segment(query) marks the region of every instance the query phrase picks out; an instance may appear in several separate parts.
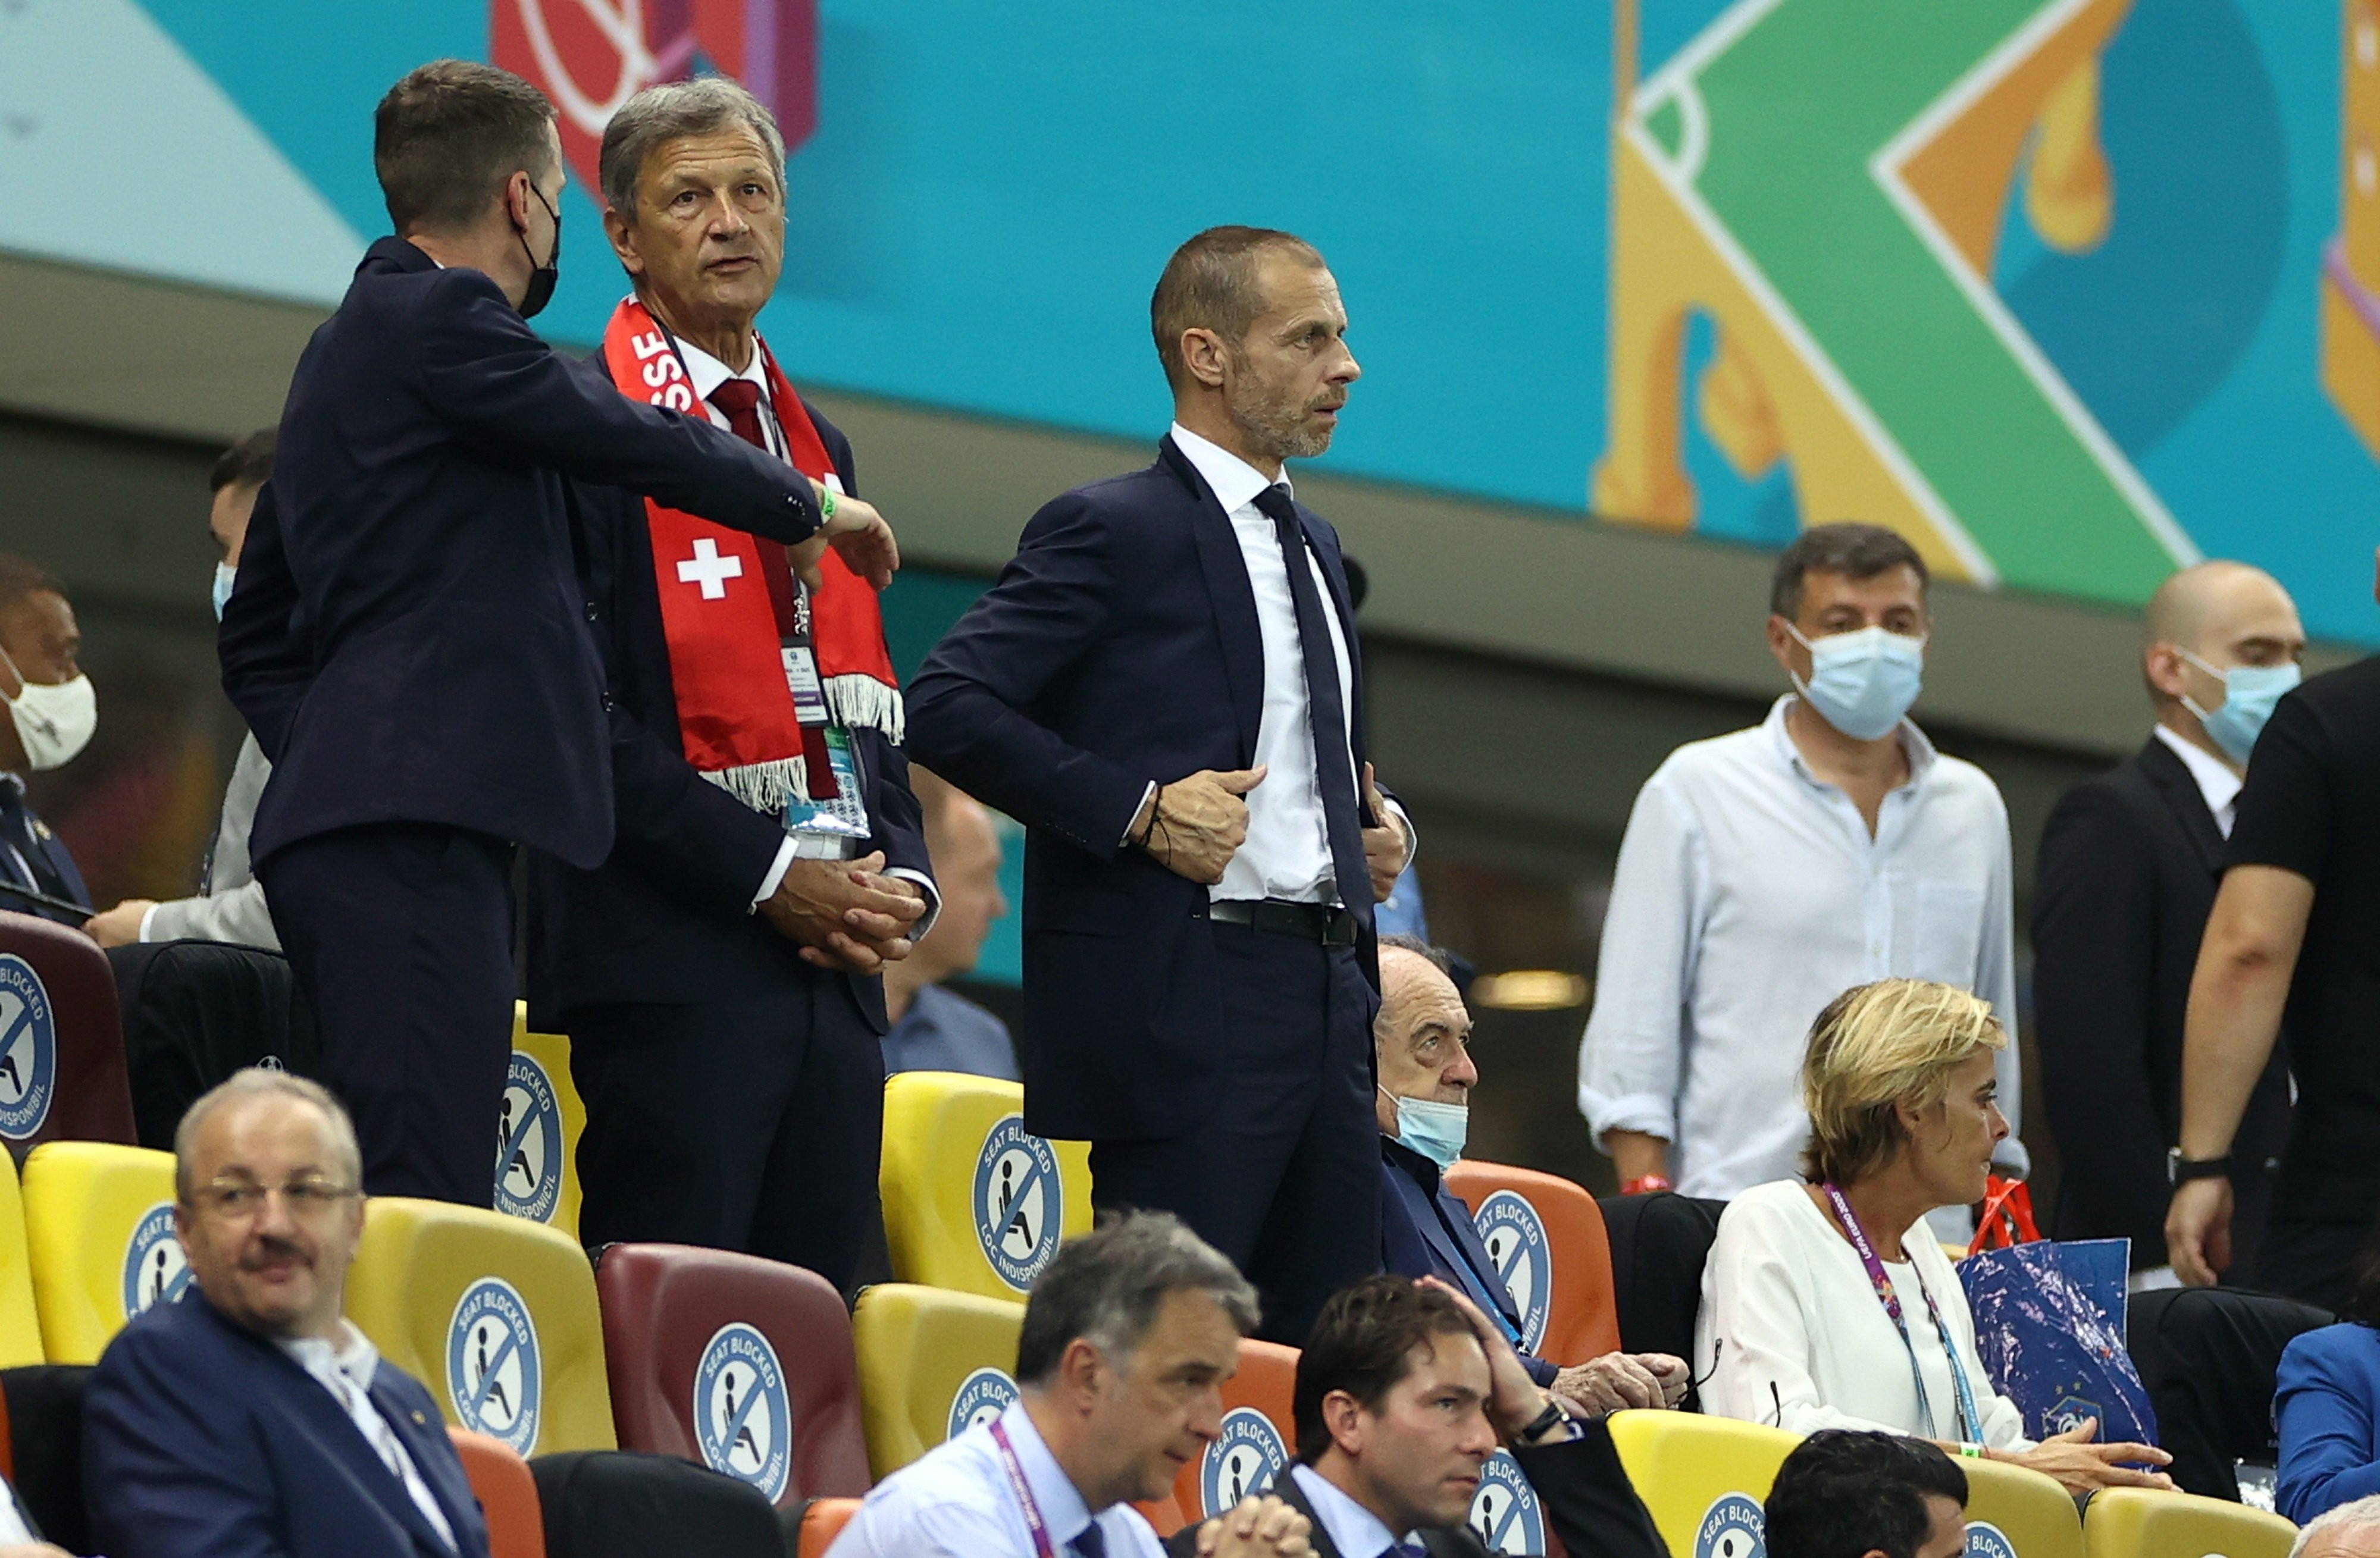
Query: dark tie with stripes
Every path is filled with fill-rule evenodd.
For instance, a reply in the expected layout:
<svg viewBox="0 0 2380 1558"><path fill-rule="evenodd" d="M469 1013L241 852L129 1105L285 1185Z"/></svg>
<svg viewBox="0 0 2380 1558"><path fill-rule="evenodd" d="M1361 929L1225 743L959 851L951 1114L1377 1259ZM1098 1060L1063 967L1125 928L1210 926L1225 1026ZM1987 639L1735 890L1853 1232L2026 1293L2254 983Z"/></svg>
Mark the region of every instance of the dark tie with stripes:
<svg viewBox="0 0 2380 1558"><path fill-rule="evenodd" d="M1370 904L1373 899L1361 840L1361 821L1348 743L1349 726L1330 627L1329 608L1318 587L1302 527L1287 489L1275 484L1255 497L1254 503L1272 522L1288 574L1305 674L1309 726L1336 886L1342 903Z"/></svg>

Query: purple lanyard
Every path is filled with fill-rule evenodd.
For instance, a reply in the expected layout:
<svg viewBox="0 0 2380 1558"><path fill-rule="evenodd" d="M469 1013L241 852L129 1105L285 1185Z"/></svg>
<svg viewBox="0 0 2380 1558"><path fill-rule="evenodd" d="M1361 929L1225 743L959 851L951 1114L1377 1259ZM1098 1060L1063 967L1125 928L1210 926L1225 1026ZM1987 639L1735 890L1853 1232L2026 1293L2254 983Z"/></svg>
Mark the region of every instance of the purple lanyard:
<svg viewBox="0 0 2380 1558"><path fill-rule="evenodd" d="M1027 1484L1020 1464L1002 1423L995 1418L989 1426L1012 1489L1019 1503L1034 1545L1036 1558L1055 1558L1054 1550L1042 1516Z"/></svg>
<svg viewBox="0 0 2380 1558"><path fill-rule="evenodd" d="M1888 1274L1843 1192L1830 1181L1820 1186L1863 1263L1876 1296L1898 1330L1908 1356L1918 1402L1930 1430L1937 1422L1902 1306ZM1969 1382L1957 1355L1952 1335L1912 1258L1912 1270L1934 1328L1940 1340L1956 1391L1957 1436L1960 1440L1981 1439L1981 1426Z"/></svg>

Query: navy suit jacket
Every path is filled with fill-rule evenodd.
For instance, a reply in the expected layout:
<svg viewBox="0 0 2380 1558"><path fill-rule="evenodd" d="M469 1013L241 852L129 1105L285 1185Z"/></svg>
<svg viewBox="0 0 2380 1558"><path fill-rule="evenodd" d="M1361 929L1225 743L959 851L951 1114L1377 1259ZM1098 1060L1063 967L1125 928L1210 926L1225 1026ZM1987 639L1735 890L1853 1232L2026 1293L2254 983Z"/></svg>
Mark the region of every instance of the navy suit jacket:
<svg viewBox="0 0 2380 1558"><path fill-rule="evenodd" d="M1434 1274L1469 1295L1474 1286L1463 1274L1466 1267L1480 1286L1496 1298L1505 1322L1516 1334L1523 1322L1464 1203L1445 1188L1436 1163L1383 1136L1380 1206L1382 1271L1414 1279ZM1522 1361L1537 1383L1549 1384L1559 1372L1558 1364L1523 1353Z"/></svg>
<svg viewBox="0 0 2380 1558"><path fill-rule="evenodd" d="M819 525L809 483L790 467L704 422L639 404L548 347L481 272L440 268L414 245L388 237L371 245L338 312L314 333L297 368L283 417L273 477L259 498L219 637L225 689L274 767L251 832L253 860L300 839L352 825L400 821L445 825L522 841L591 867L609 852L613 823L603 677L574 572L564 489L565 476L647 491L672 506L781 541L801 540Z"/></svg>
<svg viewBox="0 0 2380 1558"><path fill-rule="evenodd" d="M122 1558L452 1558L429 1521L330 1392L272 1342L230 1323L193 1287L182 1302L157 1305L131 1321L107 1348L90 1381L84 1417L83 1473L93 1551ZM486 1524L432 1396L422 1385L383 1360L369 1395L401 1442L453 1528L459 1558L488 1558Z"/></svg>
<svg viewBox="0 0 2380 1558"><path fill-rule="evenodd" d="M531 860L528 984L533 1022L556 1030L574 1008L610 1002L682 1003L757 996L814 972L791 942L751 911L751 900L785 838L780 820L757 813L700 775L685 758L644 501L623 489L576 487L586 605L610 679L612 716L610 753L618 833L610 857L591 871L543 854ZM895 865L932 876L902 748L873 729L852 731L873 834L868 845ZM850 441L812 407L811 417L847 492L858 492ZM887 1027L880 978L846 975L860 1010L880 1035Z"/></svg>
<svg viewBox="0 0 2380 1558"><path fill-rule="evenodd" d="M66 889L66 896L78 903L90 904L91 894L64 839L55 833L20 796L24 830L22 839L13 840L20 850L39 853L40 863L54 871ZM80 928L87 916L49 909L5 892L0 892L0 911L28 913ZM14 884L43 891L38 881ZM12 867L6 872L6 880L15 883L15 874ZM12 780L0 778L0 784L11 784Z"/></svg>
<svg viewBox="0 0 2380 1558"><path fill-rule="evenodd" d="M1062 494L1029 521L1011 564L929 655L908 694L908 747L918 762L1026 825L1022 1055L1027 1129L1049 1137L1101 1140L1169 1138L1211 1115L1229 1079L1215 1062L1216 963L1206 921L1209 892L1122 843L1151 782L1252 767L1265 684L1262 643L1252 587L1229 516L1169 437L1151 467ZM1354 681L1352 729L1355 762L1365 761L1362 668L1339 544L1332 527L1301 506L1297 512L1345 632ZM1360 923L1364 960L1374 964L1369 881L1343 888Z"/></svg>

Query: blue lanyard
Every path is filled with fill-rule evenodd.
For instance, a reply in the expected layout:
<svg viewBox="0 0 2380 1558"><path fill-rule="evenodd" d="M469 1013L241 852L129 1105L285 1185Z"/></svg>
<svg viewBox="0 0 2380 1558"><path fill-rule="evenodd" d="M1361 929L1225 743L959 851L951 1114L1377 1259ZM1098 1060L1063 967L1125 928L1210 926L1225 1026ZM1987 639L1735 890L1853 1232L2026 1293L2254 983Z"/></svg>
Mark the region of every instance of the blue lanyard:
<svg viewBox="0 0 2380 1558"><path fill-rule="evenodd" d="M1907 1353L1918 1401L1930 1431L1937 1423L1903 1309L1888 1276L1844 1194L1830 1181L1821 1187L1861 1260L1877 1297L1899 1333ZM1936 1332L1940 1340L1956 1391L1957 1439L1981 1441L1981 1425L1970 1383L1958 1356L1955 1342L1912 1258L1912 1271Z"/></svg>

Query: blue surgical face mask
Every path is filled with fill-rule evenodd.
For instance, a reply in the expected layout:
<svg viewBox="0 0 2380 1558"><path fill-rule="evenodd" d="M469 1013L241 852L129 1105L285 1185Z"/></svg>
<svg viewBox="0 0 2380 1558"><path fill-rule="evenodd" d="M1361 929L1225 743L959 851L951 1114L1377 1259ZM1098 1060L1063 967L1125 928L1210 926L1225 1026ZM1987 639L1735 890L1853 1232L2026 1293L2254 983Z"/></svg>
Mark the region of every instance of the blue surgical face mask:
<svg viewBox="0 0 2380 1558"><path fill-rule="evenodd" d="M1813 669L1807 682L1795 676L1794 686L1829 725L1853 740L1875 741L1890 733L1906 715L1921 690L1925 641L1878 627L1827 635L1812 642L1788 623L1788 632L1811 653Z"/></svg>
<svg viewBox="0 0 2380 1558"><path fill-rule="evenodd" d="M2210 712L2185 694L2180 701L2200 719L2208 735L2237 764L2246 767L2258 737L2279 699L2301 682L2301 670L2295 662L2274 666L2237 666L2222 670L2178 646L2175 652L2195 667L2225 682L2225 701Z"/></svg>
<svg viewBox="0 0 2380 1558"><path fill-rule="evenodd" d="M219 562L215 568L212 595L213 610L218 622L222 620L233 591L237 574L236 563Z"/></svg>
<svg viewBox="0 0 2380 1558"><path fill-rule="evenodd" d="M1384 1088L1378 1090L1394 1103L1398 1118L1398 1142L1431 1160L1443 1171L1461 1157L1467 1140L1468 1105L1452 1105L1388 1094Z"/></svg>

